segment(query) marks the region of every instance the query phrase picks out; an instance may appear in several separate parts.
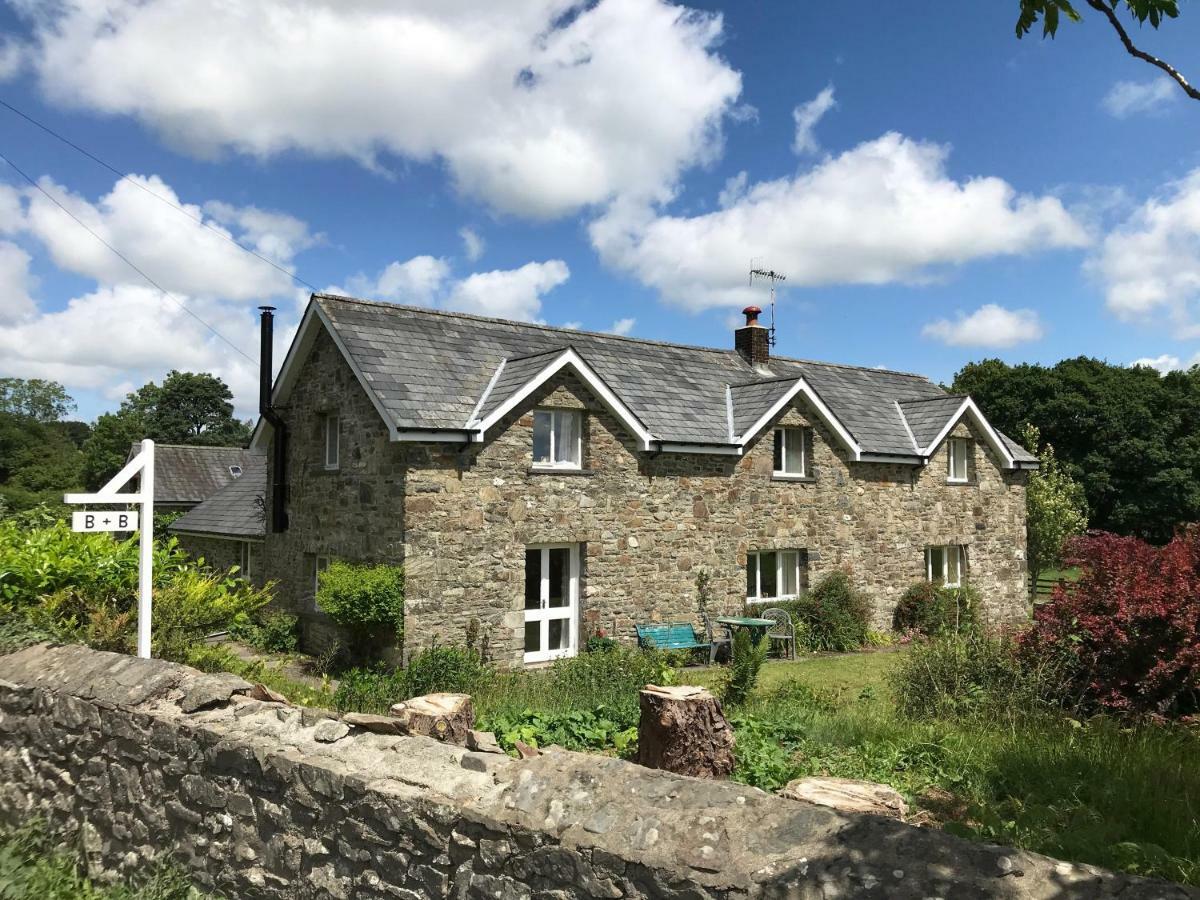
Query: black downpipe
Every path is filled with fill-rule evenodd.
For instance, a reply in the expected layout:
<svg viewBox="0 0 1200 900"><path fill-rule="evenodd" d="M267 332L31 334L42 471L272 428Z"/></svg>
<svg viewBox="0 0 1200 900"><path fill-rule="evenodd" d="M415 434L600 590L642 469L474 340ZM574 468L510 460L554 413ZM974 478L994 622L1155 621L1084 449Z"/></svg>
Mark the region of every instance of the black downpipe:
<svg viewBox="0 0 1200 900"><path fill-rule="evenodd" d="M263 305L260 309L261 315L260 342L260 386L259 413L273 428L273 473L271 497L271 530L275 533L286 531L288 526L286 499L287 481L286 472L288 431L286 424L272 404L273 370L273 319L274 307Z"/></svg>

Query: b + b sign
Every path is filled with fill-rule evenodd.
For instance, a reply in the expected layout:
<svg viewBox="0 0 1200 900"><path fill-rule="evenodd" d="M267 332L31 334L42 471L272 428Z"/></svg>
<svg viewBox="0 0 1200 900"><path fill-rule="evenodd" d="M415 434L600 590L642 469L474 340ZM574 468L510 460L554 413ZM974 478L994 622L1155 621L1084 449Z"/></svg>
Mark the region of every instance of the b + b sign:
<svg viewBox="0 0 1200 900"><path fill-rule="evenodd" d="M84 511L72 513L72 532L132 532L138 530L139 513L124 511Z"/></svg>

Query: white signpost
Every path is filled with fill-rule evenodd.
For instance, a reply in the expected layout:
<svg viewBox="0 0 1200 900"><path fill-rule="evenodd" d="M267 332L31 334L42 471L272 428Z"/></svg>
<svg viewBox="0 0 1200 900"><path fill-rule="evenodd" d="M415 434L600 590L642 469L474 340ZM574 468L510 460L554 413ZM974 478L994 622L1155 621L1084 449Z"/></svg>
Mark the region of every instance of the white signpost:
<svg viewBox="0 0 1200 900"><path fill-rule="evenodd" d="M135 512L106 510L75 512L72 516L72 530L80 532L132 531L140 529L138 630L138 656L150 658L153 542L154 441L147 439L142 441L140 453L131 460L98 492L65 494L64 501L69 504L137 504L141 506L140 516ZM138 493L120 493L121 489L135 477L140 475Z"/></svg>

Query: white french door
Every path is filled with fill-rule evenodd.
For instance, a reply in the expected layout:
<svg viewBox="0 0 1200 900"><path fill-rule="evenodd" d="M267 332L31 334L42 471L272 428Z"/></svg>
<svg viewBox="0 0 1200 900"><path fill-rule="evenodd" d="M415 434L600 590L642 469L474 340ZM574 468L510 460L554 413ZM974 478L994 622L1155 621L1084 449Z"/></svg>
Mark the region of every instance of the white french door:
<svg viewBox="0 0 1200 900"><path fill-rule="evenodd" d="M547 661L576 654L579 595L579 548L577 543L528 547L525 555L524 632L524 660L527 664Z"/></svg>

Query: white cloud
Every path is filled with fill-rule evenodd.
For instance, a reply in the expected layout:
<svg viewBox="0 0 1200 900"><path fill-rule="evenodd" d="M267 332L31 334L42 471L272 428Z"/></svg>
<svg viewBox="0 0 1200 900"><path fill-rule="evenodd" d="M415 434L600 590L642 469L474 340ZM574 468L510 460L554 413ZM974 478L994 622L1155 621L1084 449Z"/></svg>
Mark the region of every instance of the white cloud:
<svg viewBox="0 0 1200 900"><path fill-rule="evenodd" d="M933 338L952 346L962 346L1007 348L1022 343L1040 339L1044 332L1037 313L1030 309L1010 310L995 304L985 304L973 313L967 314L960 312L955 320L942 319L926 324L922 330L923 336Z"/></svg>
<svg viewBox="0 0 1200 900"><path fill-rule="evenodd" d="M290 259L298 253L313 246L322 240L322 236L311 234L306 223L288 214L261 209L255 206L237 207L217 200L205 204L204 209L216 222L228 227L236 226L239 230L242 241L261 255L276 261Z"/></svg>
<svg viewBox="0 0 1200 900"><path fill-rule="evenodd" d="M1139 207L1120 225L1111 231L1085 266L1086 271L1100 281L1105 288L1107 307L1125 321L1148 320L1163 312L1181 329L1180 338L1199 333L1195 308L1200 301L1200 171L1199 167L1182 179L1169 185L1160 196L1149 199Z"/></svg>
<svg viewBox="0 0 1200 900"><path fill-rule="evenodd" d="M335 293L343 293L413 305L434 305L450 275L450 265L445 259L422 255L403 262L395 261L384 268L376 278L372 279L360 274L347 279L348 291L337 288L330 289Z"/></svg>
<svg viewBox="0 0 1200 900"><path fill-rule="evenodd" d="M1146 357L1138 359L1130 363L1130 367L1143 366L1155 369L1162 375L1172 371L1185 371L1194 366L1200 365L1200 352L1198 352L1185 363L1177 356L1170 354L1165 354L1152 358Z"/></svg>
<svg viewBox="0 0 1200 900"><path fill-rule="evenodd" d="M483 254L486 248L486 241L472 229L468 227L464 227L459 230L459 235L463 242L464 246L464 251L468 260L473 263L477 261Z"/></svg>
<svg viewBox="0 0 1200 900"><path fill-rule="evenodd" d="M794 153L798 155L815 154L821 149L814 132L816 125L836 104L833 85L828 85L813 99L795 107L792 113L795 125L795 135L792 147Z"/></svg>
<svg viewBox="0 0 1200 900"><path fill-rule="evenodd" d="M528 263L518 269L477 272L457 280L451 277L450 265L446 260L425 255L391 263L375 279L359 274L346 279L348 291L334 286L328 289L331 293L346 293L405 304L435 307L511 319L534 321L539 317L542 296L568 280L570 273L566 263L560 260Z"/></svg>
<svg viewBox="0 0 1200 900"><path fill-rule="evenodd" d="M18 74L25 62L25 52L23 47L13 38L0 39L0 82L10 80Z"/></svg>
<svg viewBox="0 0 1200 900"><path fill-rule="evenodd" d="M631 273L672 301L691 310L746 303L757 295L746 286L746 262L757 257L785 271L789 286L807 287L835 284L879 284L930 278L939 268L991 257L1082 245L1088 240L1084 230L1055 197L1018 194L1006 181L995 177L951 178L946 171L948 148L890 133L821 162L799 175L755 184L726 209L693 217L661 215L649 206L621 201L590 225L591 241L609 265Z"/></svg>
<svg viewBox="0 0 1200 900"><path fill-rule="evenodd" d="M0 324L18 321L32 315L36 310L36 305L30 294L33 278L29 270L31 259L28 253L16 245L6 241L0 241Z"/></svg>
<svg viewBox="0 0 1200 900"><path fill-rule="evenodd" d="M1103 108L1112 116L1123 119L1135 114L1160 112L1175 101L1179 90L1175 83L1164 76L1148 82L1117 81L1101 101Z"/></svg>
<svg viewBox="0 0 1200 900"><path fill-rule="evenodd" d="M740 201L747 191L748 183L748 174L747 170L741 170L735 175L728 178L718 196L717 201L719 207L723 209L734 205Z"/></svg>
<svg viewBox="0 0 1200 900"><path fill-rule="evenodd" d="M0 234L13 234L23 229L25 224L25 217L20 192L11 186L4 184L0 184Z"/></svg>
<svg viewBox="0 0 1200 900"><path fill-rule="evenodd" d="M400 4L363 0L272 0L215 4L206 0L65 0L61 3L23 6L34 26L29 58L46 96L61 105L136 117L185 150L208 155L226 148L264 158L295 149L322 156L348 156L369 165L386 165L389 154L421 162L443 160L460 189L504 211L536 217L559 216L620 194L657 198L669 193L681 171L719 153L723 117L735 109L742 78L714 52L722 37L722 18L659 0L513 0L506 2L423 0Z"/></svg>
<svg viewBox="0 0 1200 900"><path fill-rule="evenodd" d="M230 243L230 232L210 216L207 229L144 191L138 185L184 208L191 217L203 219L202 207L182 203L172 189L156 176L133 176L132 181L118 181L110 192L94 204L43 177L38 183L106 242L116 248L169 292L247 300L280 295L292 289L290 277ZM144 283L131 268L42 194L29 190L25 227L44 244L57 266L107 285ZM307 245L307 229L294 218L248 208L242 211L223 204L213 204L220 216L239 225L241 234L265 254L273 255L281 265L290 265L290 254ZM271 230L270 224L283 227L280 233Z"/></svg>
<svg viewBox="0 0 1200 900"><path fill-rule="evenodd" d="M121 387L163 377L171 369L211 372L226 380L237 399L239 415L252 415L257 388L257 367L212 334L204 325L149 286L120 285L103 288L71 300L63 310L38 315L0 330L0 374L54 379L71 389L99 390L111 394ZM187 306L228 337L245 345L243 351L254 356L257 344L256 313L244 304L185 297Z"/></svg>
<svg viewBox="0 0 1200 900"><path fill-rule="evenodd" d="M582 322L574 320L572 321L564 322L559 327L569 330L580 330L582 327Z"/></svg>
<svg viewBox="0 0 1200 900"><path fill-rule="evenodd" d="M636 323L636 319L631 317L617 319L610 328L609 333L616 335L623 336L628 335L632 330Z"/></svg>
<svg viewBox="0 0 1200 900"><path fill-rule="evenodd" d="M540 312L542 296L568 280L570 272L566 263L560 260L550 260L545 262L531 262L515 270L498 270L472 274L456 284L445 304L449 309L519 320L536 320Z"/></svg>

